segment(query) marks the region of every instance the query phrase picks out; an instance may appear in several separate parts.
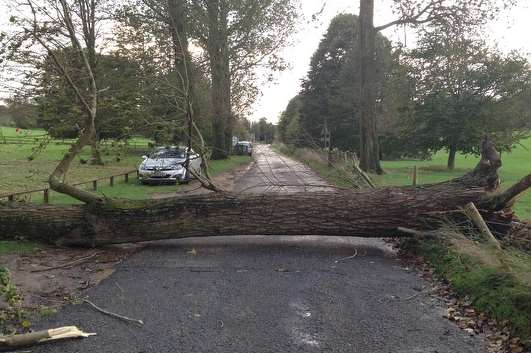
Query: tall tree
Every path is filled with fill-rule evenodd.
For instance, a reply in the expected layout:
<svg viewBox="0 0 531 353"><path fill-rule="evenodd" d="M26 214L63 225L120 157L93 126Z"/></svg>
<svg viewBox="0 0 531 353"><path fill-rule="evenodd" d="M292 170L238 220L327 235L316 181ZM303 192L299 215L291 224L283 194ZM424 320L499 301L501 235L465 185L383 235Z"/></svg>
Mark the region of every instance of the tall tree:
<svg viewBox="0 0 531 353"><path fill-rule="evenodd" d="M213 158L221 159L227 156L231 148L235 113L241 113L248 108L257 96L256 81L256 68L261 67L279 70L286 67L278 52L287 44L294 29L299 13L299 0L270 0L266 1L256 0L245 1L237 0L203 0L191 2L192 13L191 18L194 25L192 37L197 38L199 44L205 51L208 56L212 85L213 127Z"/></svg>
<svg viewBox="0 0 531 353"><path fill-rule="evenodd" d="M285 111L281 115L277 129L279 140L284 143L290 145L295 145L299 144L300 132L300 118L302 106L302 100L300 94L291 99L287 106Z"/></svg>
<svg viewBox="0 0 531 353"><path fill-rule="evenodd" d="M38 108L34 101L31 100L24 96L15 95L10 98L6 100L7 105L4 112L8 119L5 119L9 122L12 121L14 125L18 128L26 129L37 128L38 112Z"/></svg>
<svg viewBox="0 0 531 353"><path fill-rule="evenodd" d="M380 163L380 158L378 136L376 126L376 95L374 83L376 65L375 60L375 43L376 33L394 26L401 25L419 26L436 20L441 21L459 20L459 25L467 24L482 25L486 20L494 18L501 9L516 2L518 0L473 0L394 0L395 8L399 18L386 24L374 27L374 0L360 0L359 39L360 43L360 72L361 78L358 96L361 104L360 131L360 167L366 172L383 173Z"/></svg>
<svg viewBox="0 0 531 353"><path fill-rule="evenodd" d="M105 55L99 54L95 57L98 63L96 70L96 80L99 87L105 87L105 91L100 94L98 102L98 118L96 122L97 140L110 138L117 139L128 139L133 132L132 128L136 125L141 116L140 109L139 68L137 64L117 55ZM46 129L51 136L58 138L76 138L79 134L79 129L83 126L84 116L82 107L76 101L75 94L63 76L55 72L52 58L48 57L45 61L39 77L38 88L35 92L37 96L35 100L39 106L39 127ZM68 47L65 53L56 53L57 56L72 57L72 50ZM79 85L82 78L72 75L72 79ZM74 67L75 61L68 64Z"/></svg>
<svg viewBox="0 0 531 353"><path fill-rule="evenodd" d="M213 126L213 144L212 159L222 159L226 158L230 152L230 146L232 142L232 123L231 88L229 43L228 24L229 7L227 2L223 0L211 0L206 2L206 6L208 29L208 39L206 42L206 46L210 63L212 86Z"/></svg>
<svg viewBox="0 0 531 353"><path fill-rule="evenodd" d="M359 97L360 107L360 121L359 126L360 146L359 150L360 164L360 168L365 171L381 174L383 171L380 165L380 155L378 139L376 128L376 88L374 80L376 75L375 47L376 31L374 27L374 0L361 0L360 4L359 23L359 37L360 59L359 63L360 87Z"/></svg>
<svg viewBox="0 0 531 353"><path fill-rule="evenodd" d="M273 124L268 122L267 118L263 117L257 122L253 122L251 125L251 132L255 135L256 140L264 143L271 144L275 138L276 130L276 126Z"/></svg>
<svg viewBox="0 0 531 353"><path fill-rule="evenodd" d="M412 75L417 90L413 96L414 108L403 121L404 138L415 142L418 149L434 152L445 148L448 152L448 169L454 169L457 152L470 153L478 153L477 147L478 143L486 133L495 137L499 147L509 148L522 137L522 133L525 129L523 121L531 116L522 104L529 98L528 93L531 87L531 69L527 59L515 53L504 55L493 49L489 48L479 35L474 35L469 28L442 23L438 26L430 26L429 30L422 31L417 48L411 50L408 56Z"/></svg>
<svg viewBox="0 0 531 353"><path fill-rule="evenodd" d="M121 24L117 30L117 42L119 54L137 62L141 69L141 78L142 104L146 111L147 133L154 134L157 143L191 144L191 140L198 141L197 133L190 133L190 129L195 126L202 131L210 131L204 118L209 109L209 100L204 98L209 91L208 83L196 60L189 51L189 4L183 0L138 0L137 4L125 6L119 19Z"/></svg>
<svg viewBox="0 0 531 353"><path fill-rule="evenodd" d="M97 162L101 161L97 147L96 121L98 113L98 99L101 93L96 80L96 55L97 43L99 38L97 28L103 26L103 12L104 0L10 0L17 14L11 17L11 22L17 29L10 40L17 44L10 48L9 58L37 65L48 55L52 60L54 69L64 78L70 87L83 111L85 118L81 127L78 140L64 156L52 173L49 179L50 187L54 190L71 196L79 200L89 203L102 202L102 198L90 192L79 189L64 182L71 164L79 152L86 146L92 146L93 160ZM71 48L73 56L68 58L57 54L63 52L67 48ZM76 81L73 76L79 73L77 68L82 68L81 80ZM77 61L74 66L70 65L72 60Z"/></svg>
<svg viewBox="0 0 531 353"><path fill-rule="evenodd" d="M300 115L300 141L291 141L301 145L318 145L325 123L331 133L331 146L344 150L357 151L359 146L359 135L351 133L358 128L360 111L359 98L352 102L352 97L356 97L356 90L360 84L359 65L353 64L359 62L358 17L351 14L342 14L335 17L331 22L327 31L312 58L307 78L303 82L300 97L301 102ZM379 102L377 106L379 113L383 115L392 115L393 110L389 103L392 92L385 89L393 64L391 44L384 36L378 35L375 42L377 63L376 77L374 81Z"/></svg>

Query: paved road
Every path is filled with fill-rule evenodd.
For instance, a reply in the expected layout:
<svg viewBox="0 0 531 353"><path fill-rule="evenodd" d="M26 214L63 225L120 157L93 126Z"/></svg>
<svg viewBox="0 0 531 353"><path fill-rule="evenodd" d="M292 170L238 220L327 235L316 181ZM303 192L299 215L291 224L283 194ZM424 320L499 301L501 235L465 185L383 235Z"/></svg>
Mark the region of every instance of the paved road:
<svg viewBox="0 0 531 353"><path fill-rule="evenodd" d="M415 273L404 269L382 241L361 239L305 237L241 237L174 241L152 244L123 263L111 277L85 293L92 301L109 310L144 320L146 325L141 327L105 316L84 305L68 305L56 316L37 323L38 327L77 325L87 331L99 333L97 337L39 347L39 352L150 353L180 352L273 353L309 352L400 353L484 353L482 340L468 336L454 325L442 318L443 308L439 307L421 291L428 285ZM305 184L321 185L323 181L303 166L262 147L257 152L256 163L242 179L240 189L259 191L288 192L292 189L308 188ZM278 188L281 183L295 186Z"/></svg>

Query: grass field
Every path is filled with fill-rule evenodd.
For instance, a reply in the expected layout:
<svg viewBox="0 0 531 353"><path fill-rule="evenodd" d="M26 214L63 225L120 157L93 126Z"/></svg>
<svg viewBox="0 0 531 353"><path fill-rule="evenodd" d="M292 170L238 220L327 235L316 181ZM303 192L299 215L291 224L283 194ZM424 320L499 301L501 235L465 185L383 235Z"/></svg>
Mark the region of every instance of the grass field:
<svg viewBox="0 0 531 353"><path fill-rule="evenodd" d="M47 185L46 181L52 170L70 146L51 142L44 151L36 155L32 161L28 160L35 146L23 144L19 145L7 144L0 144L0 194L43 188ZM90 149L86 148L73 165L68 175L68 182L77 183L119 174L134 170L142 160L141 158L147 151L129 149L121 145L106 145L101 148L105 164L104 166L93 166L81 163L81 160L88 160L90 156ZM130 181L127 185L122 178L116 178L114 187L110 187L108 179L99 182L98 192L110 198L115 197L133 199L144 199L156 194L177 192L179 186L174 185L164 186L146 186L138 184L134 177L130 177ZM216 175L230 170L238 166L249 163L250 159L245 156L235 156L227 160L210 162L211 175ZM40 130L24 131L18 134L14 128L0 128L5 136L36 136L43 135L44 131ZM51 192L50 197L50 202L56 204L74 204L78 202L67 196ZM43 199L42 193L23 196L23 199L29 202L42 203ZM144 139L136 138L132 143L147 145L148 141Z"/></svg>
<svg viewBox="0 0 531 353"><path fill-rule="evenodd" d="M35 243L30 242L8 241L0 241L0 255L11 254L24 254L33 252L37 248Z"/></svg>
<svg viewBox="0 0 531 353"><path fill-rule="evenodd" d="M428 184L448 180L462 175L476 166L479 161L479 157L471 155L458 155L456 161L456 169L452 171L447 170L446 166L447 158L447 153L441 152L434 155L431 160L423 161L414 160L392 161L383 162L383 166L386 172L384 176L372 176L375 181L378 185L411 185L412 181L412 172L415 165L418 169L418 182L421 184ZM521 146L516 147L511 153L502 154L503 165L500 171L500 176L502 183L502 187L508 187L517 182L523 177L531 173L531 137L526 140L522 141ZM531 193L529 192L520 199L515 208L517 213L523 218L531 220Z"/></svg>
<svg viewBox="0 0 531 353"><path fill-rule="evenodd" d="M399 186L412 184L412 177L414 166L418 167L418 184L429 184L444 181L461 176L475 167L479 161L479 157L471 155L458 155L456 159L456 170L450 171L446 168L447 153L441 152L434 155L431 160L415 160L384 161L383 166L386 174L380 176L376 175L370 175L376 184L382 186ZM503 166L499 172L503 187L508 187L517 182L527 175L531 173L531 138L528 138L510 153L502 154ZM323 177L333 184L342 187L351 187L351 177L339 168L330 168L318 153L301 149L296 149L280 144L272 146L279 151L305 163ZM531 192L527 192L517 203L515 209L518 215L524 219L531 220ZM339 162L339 167L352 168L343 164Z"/></svg>

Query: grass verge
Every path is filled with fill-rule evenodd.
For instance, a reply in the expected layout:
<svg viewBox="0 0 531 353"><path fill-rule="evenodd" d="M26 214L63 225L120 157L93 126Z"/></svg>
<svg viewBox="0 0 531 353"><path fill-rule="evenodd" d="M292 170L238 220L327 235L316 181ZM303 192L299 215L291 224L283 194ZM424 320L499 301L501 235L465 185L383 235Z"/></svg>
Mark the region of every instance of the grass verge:
<svg viewBox="0 0 531 353"><path fill-rule="evenodd" d="M338 163L334 163L334 167L329 167L327 161L322 158L318 153L308 149L302 149L296 148L282 144L274 144L272 146L273 150L290 157L306 165L324 179L333 185L344 188L349 188L353 186L353 174L348 172L350 167L345 162Z"/></svg>
<svg viewBox="0 0 531 353"><path fill-rule="evenodd" d="M24 254L34 252L37 248L37 244L29 242L13 241L0 241L0 255L11 254Z"/></svg>
<svg viewBox="0 0 531 353"><path fill-rule="evenodd" d="M113 188L108 183L100 182L98 189L98 193L103 196L109 198L119 198L133 200L143 200L151 198L156 194L169 194L178 192L180 187L178 184L168 185L143 185L139 183L135 177L131 176L128 184L122 179L116 179ZM210 172L212 177L228 172L236 168L250 163L251 159L246 156L233 156L225 160L209 161ZM80 204L82 203L66 195L50 192L50 203L63 205ZM42 194L35 194L28 197L27 201L37 203L42 203ZM91 187L89 184L85 187Z"/></svg>
<svg viewBox="0 0 531 353"><path fill-rule="evenodd" d="M531 288L529 284L530 269L531 265L530 255L516 250L506 251L505 258L512 264L509 271L500 268L495 258L490 255L485 245L471 241L467 246L460 241L458 246L454 240L427 240L407 239L402 241L401 249L410 253L422 256L434 269L435 273L442 279L449 283L458 296L469 298L473 306L477 311L482 312L498 322L508 321L515 335L520 337L527 348L531 348Z"/></svg>
<svg viewBox="0 0 531 353"><path fill-rule="evenodd" d="M29 323L26 318L26 313L22 307L22 300L16 288L11 279L9 271L6 267L0 265L0 333L9 334L17 327L29 328Z"/></svg>

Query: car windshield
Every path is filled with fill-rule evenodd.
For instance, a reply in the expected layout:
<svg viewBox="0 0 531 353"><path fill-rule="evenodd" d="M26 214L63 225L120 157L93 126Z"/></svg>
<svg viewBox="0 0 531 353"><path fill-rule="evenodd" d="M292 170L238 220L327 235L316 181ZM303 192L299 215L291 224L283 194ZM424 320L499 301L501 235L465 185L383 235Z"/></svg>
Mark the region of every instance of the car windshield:
<svg viewBox="0 0 531 353"><path fill-rule="evenodd" d="M160 150L151 154L150 157L152 159L161 159L170 158L175 159L186 158L186 154L185 150L179 149L163 149L165 150Z"/></svg>

